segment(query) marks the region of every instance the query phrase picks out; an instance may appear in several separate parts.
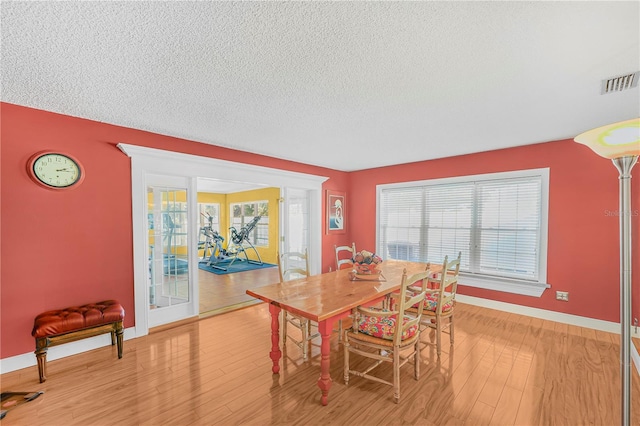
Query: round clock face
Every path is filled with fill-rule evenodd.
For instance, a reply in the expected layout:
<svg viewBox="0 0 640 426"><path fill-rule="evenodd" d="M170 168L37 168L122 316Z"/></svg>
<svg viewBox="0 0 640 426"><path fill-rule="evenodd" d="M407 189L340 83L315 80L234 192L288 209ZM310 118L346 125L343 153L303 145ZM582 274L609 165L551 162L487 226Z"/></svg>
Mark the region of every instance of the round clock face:
<svg viewBox="0 0 640 426"><path fill-rule="evenodd" d="M49 187L58 189L71 187L77 184L84 178L83 171L79 163L74 159L68 155L57 153L43 153L35 156L31 161L30 172L37 182Z"/></svg>

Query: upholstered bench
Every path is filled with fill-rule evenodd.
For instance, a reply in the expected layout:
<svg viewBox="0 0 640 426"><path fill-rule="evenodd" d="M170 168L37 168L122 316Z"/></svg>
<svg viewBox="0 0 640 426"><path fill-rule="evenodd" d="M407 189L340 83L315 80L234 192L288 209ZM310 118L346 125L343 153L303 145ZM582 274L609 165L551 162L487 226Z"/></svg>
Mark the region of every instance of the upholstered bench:
<svg viewBox="0 0 640 426"><path fill-rule="evenodd" d="M122 358L124 309L116 300L107 300L105 301L57 310L48 311L38 315L35 319L32 335L35 339L36 353L40 383L46 381L46 355L49 347L107 333L111 333L111 344L115 345L117 341L118 358Z"/></svg>

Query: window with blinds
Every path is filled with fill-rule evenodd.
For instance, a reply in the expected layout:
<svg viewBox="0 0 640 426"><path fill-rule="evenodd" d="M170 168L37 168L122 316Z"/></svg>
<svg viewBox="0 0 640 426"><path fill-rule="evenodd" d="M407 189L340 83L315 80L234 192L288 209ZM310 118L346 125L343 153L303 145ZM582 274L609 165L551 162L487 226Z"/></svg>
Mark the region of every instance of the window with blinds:
<svg viewBox="0 0 640 426"><path fill-rule="evenodd" d="M261 216L254 228L249 233L248 237L253 245L267 247L269 244L269 215L268 201L264 200L262 201L254 201L239 203L230 203L230 210L231 226L235 228L238 232L245 226L249 224L257 216Z"/></svg>
<svg viewBox="0 0 640 426"><path fill-rule="evenodd" d="M511 172L385 185L378 186L378 198L377 251L384 258L439 263L447 256L452 259L462 252L461 271L472 276L543 283L546 279L546 241L548 193L548 168L524 171Z"/></svg>

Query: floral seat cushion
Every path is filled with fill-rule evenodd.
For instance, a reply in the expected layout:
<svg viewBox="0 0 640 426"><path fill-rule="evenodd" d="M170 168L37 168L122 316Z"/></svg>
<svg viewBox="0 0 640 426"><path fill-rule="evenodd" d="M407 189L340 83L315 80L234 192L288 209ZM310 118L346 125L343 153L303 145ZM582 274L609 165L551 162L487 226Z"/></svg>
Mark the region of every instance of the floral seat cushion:
<svg viewBox="0 0 640 426"><path fill-rule="evenodd" d="M425 300L424 309L428 311L435 312L437 308L437 304L440 296L436 293L427 293ZM450 311L454 305L454 301L449 301L443 305L442 313ZM420 304L416 304L412 307L418 308Z"/></svg>
<svg viewBox="0 0 640 426"><path fill-rule="evenodd" d="M360 318L358 324L358 331L371 336L388 340L392 340L396 329L397 316L386 317L366 316L362 315ZM418 332L418 326L415 325L404 331L400 339L404 340L413 337ZM403 324L412 319L404 315Z"/></svg>

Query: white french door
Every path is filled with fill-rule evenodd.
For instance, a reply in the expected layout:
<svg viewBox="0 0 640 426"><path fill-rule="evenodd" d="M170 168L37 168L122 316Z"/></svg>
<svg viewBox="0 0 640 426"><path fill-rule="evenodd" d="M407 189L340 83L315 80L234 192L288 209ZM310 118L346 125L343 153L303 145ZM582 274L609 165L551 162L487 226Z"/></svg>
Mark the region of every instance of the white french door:
<svg viewBox="0 0 640 426"><path fill-rule="evenodd" d="M146 214L147 222L148 268L147 272L148 292L148 326L152 327L187 318L197 314L194 308L194 282L192 268L190 260L192 243L191 215L189 180L181 177L149 175L147 179L147 210Z"/></svg>
<svg viewBox="0 0 640 426"><path fill-rule="evenodd" d="M310 207L309 190L294 188L281 188L281 196L284 201L280 213L281 222L280 223L281 235L280 252L303 252L309 249L310 230L309 225L309 213Z"/></svg>

